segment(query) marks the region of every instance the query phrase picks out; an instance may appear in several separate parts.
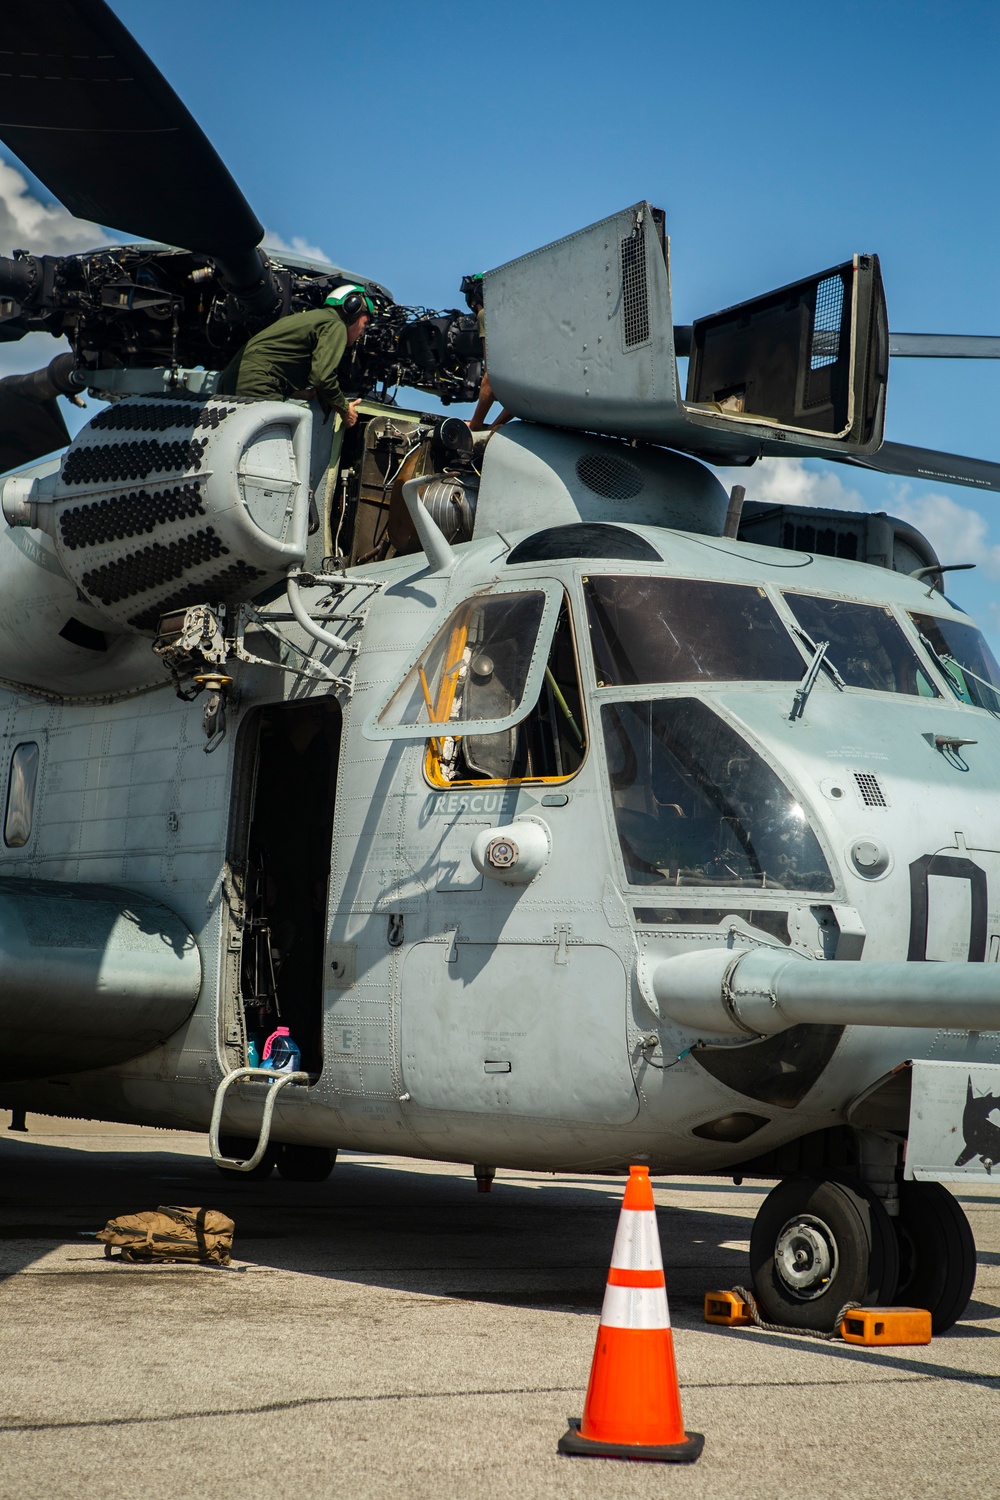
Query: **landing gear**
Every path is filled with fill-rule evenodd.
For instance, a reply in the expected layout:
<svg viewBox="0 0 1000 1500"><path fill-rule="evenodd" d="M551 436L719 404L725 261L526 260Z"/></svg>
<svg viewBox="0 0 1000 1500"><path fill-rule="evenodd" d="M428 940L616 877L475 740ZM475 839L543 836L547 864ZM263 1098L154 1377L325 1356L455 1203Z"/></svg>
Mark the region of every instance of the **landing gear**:
<svg viewBox="0 0 1000 1500"><path fill-rule="evenodd" d="M896 1225L900 1257L900 1274L895 1296L896 1304L927 1308L931 1314L933 1335L946 1331L961 1317L970 1299L976 1275L976 1249L971 1229L962 1208L948 1189L936 1182L905 1181L900 1186L900 1210Z"/></svg>
<svg viewBox="0 0 1000 1500"><path fill-rule="evenodd" d="M333 1170L337 1154L336 1149L298 1144L284 1144L278 1148L277 1164L279 1173L284 1180L315 1183L325 1181Z"/></svg>
<svg viewBox="0 0 1000 1500"><path fill-rule="evenodd" d="M755 1293L762 1317L768 1321L816 1331L832 1331L838 1312L850 1301L873 1306L892 1301L899 1274L899 1252L892 1223L876 1196L858 1182L824 1181L802 1177L784 1180L765 1198L751 1231L750 1258Z"/></svg>

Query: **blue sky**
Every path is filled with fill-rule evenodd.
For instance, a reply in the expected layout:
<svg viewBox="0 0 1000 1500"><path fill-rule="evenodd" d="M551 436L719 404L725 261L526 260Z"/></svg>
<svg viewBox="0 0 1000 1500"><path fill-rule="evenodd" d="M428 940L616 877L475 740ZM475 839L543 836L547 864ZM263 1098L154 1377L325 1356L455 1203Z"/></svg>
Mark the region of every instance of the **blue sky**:
<svg viewBox="0 0 1000 1500"><path fill-rule="evenodd" d="M496 265L646 196L666 209L671 242L676 320L685 322L867 250L881 257L891 325L897 331L1000 333L997 76L1000 59L1000 6L978 0L850 0L835 6L767 0L692 5L638 0L619 8L584 0L486 7L398 0L353 10L309 0L284 8L254 0L111 0L115 9L200 121L270 233L384 281L402 302L455 306L462 273ZM1000 647L1000 498L964 489L898 481L838 467L776 460L738 475L753 495L889 510L924 525L946 561L978 561L977 573L959 575L952 589ZM890 376L886 437L999 460L1000 365L995 362L895 361Z"/></svg>

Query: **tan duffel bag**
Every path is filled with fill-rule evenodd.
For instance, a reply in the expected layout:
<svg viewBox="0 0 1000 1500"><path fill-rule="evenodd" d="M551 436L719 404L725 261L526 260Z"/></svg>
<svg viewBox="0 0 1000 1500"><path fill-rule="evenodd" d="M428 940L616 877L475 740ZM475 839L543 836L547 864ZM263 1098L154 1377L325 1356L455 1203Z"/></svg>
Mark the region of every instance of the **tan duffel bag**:
<svg viewBox="0 0 1000 1500"><path fill-rule="evenodd" d="M155 1210L120 1216L110 1221L96 1236L105 1246L105 1255L111 1259L113 1247L120 1246L120 1258L137 1262L196 1262L226 1266L230 1263L235 1223L220 1211L198 1207L160 1206Z"/></svg>

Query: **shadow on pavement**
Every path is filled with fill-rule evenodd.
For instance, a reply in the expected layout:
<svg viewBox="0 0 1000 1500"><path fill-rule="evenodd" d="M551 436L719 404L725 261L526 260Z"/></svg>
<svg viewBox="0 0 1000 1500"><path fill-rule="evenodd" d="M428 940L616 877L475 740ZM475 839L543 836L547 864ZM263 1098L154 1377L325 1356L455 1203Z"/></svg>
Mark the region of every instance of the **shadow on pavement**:
<svg viewBox="0 0 1000 1500"><path fill-rule="evenodd" d="M169 1151L76 1149L21 1140L0 1140L0 1277L17 1273L59 1244L78 1243L86 1260L91 1235L111 1217L166 1203L208 1204L230 1215L236 1223L235 1257L259 1269L288 1271L433 1296L532 1307L549 1307L594 1313L601 1305L623 1188L621 1178L577 1186L573 1178L500 1174L491 1194L478 1194L472 1176L400 1169L357 1155L344 1155L326 1184L285 1183L277 1174L262 1183L221 1176L206 1159ZM671 1305L697 1307L707 1286L747 1278L746 1254L725 1244L747 1240L750 1217L726 1210L754 1200L728 1184L729 1203L721 1190L717 1209L658 1209ZM104 1255L95 1244L92 1258Z"/></svg>

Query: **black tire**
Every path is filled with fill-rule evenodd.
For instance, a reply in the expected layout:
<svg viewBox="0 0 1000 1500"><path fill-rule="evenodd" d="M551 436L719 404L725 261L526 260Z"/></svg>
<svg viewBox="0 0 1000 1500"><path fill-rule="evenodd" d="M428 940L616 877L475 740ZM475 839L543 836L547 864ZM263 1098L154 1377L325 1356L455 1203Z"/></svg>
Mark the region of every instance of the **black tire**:
<svg viewBox="0 0 1000 1500"><path fill-rule="evenodd" d="M217 1168L221 1175L230 1180L255 1181L266 1180L271 1174L277 1162L279 1147L270 1145L260 1163L251 1172L244 1172L237 1169L219 1166ZM248 1160L255 1150L257 1143L256 1139L243 1138L228 1136L220 1136L220 1147L222 1154L237 1160Z"/></svg>
<svg viewBox="0 0 1000 1500"><path fill-rule="evenodd" d="M277 1160L278 1171L282 1178L290 1181L316 1183L324 1181L331 1175L336 1159L336 1151L323 1147L295 1144L285 1144L279 1148Z"/></svg>
<svg viewBox="0 0 1000 1500"><path fill-rule="evenodd" d="M896 1225L900 1254L900 1274L895 1296L896 1304L924 1308L931 1312L933 1335L948 1331L963 1314L971 1297L976 1275L976 1248L970 1225L960 1204L942 1183L907 1181L900 1185L900 1210Z"/></svg>
<svg viewBox="0 0 1000 1500"><path fill-rule="evenodd" d="M755 1293L761 1315L767 1321L815 1331L831 1331L840 1308L850 1301L868 1305L883 1304L892 1297L898 1278L898 1247L892 1224L879 1200L860 1181L848 1183L800 1177L783 1181L765 1198L751 1231L750 1258Z"/></svg>

